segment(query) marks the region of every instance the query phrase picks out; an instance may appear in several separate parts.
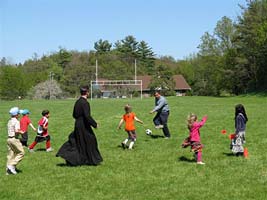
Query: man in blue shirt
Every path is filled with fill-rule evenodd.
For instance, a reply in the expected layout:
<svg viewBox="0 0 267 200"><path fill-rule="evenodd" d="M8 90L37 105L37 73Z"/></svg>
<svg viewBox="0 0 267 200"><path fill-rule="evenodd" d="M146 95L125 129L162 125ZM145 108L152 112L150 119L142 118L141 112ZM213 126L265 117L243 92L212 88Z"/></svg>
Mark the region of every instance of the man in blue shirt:
<svg viewBox="0 0 267 200"><path fill-rule="evenodd" d="M154 109L150 111L150 114L157 112L156 116L153 119L154 125L155 123L155 128L162 128L165 138L168 139L170 138L170 133L167 124L169 113L170 112L169 107L167 101L165 97L161 96L160 91L155 91L154 95L155 97L155 105Z"/></svg>

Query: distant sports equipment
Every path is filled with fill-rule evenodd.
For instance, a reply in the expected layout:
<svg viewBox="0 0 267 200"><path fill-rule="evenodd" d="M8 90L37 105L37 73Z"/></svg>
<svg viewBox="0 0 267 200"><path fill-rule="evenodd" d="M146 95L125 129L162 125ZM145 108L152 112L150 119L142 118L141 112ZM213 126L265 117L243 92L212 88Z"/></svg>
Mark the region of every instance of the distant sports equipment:
<svg viewBox="0 0 267 200"><path fill-rule="evenodd" d="M145 129L147 130L145 131L147 135L151 135L152 133L153 132L149 129Z"/></svg>

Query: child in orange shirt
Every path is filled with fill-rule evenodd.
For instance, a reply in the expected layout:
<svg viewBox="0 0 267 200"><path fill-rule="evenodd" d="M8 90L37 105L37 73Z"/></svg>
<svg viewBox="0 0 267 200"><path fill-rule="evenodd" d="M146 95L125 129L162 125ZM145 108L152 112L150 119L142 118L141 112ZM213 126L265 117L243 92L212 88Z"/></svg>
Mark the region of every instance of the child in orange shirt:
<svg viewBox="0 0 267 200"><path fill-rule="evenodd" d="M126 148L127 143L129 140L131 141L129 145L129 149L132 149L137 137L136 134L134 122L135 120L140 123L143 124L143 121L142 121L136 117L135 113L132 112L132 110L131 106L128 104L124 107L125 113L122 117L119 123L118 128L119 129L121 129L122 124L125 122L125 130L128 134L128 138L125 139L121 144L124 149Z"/></svg>

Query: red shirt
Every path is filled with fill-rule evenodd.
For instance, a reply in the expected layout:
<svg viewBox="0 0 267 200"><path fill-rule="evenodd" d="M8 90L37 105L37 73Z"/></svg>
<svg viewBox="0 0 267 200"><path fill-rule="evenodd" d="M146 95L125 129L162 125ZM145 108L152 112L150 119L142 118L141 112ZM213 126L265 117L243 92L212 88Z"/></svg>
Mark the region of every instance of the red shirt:
<svg viewBox="0 0 267 200"><path fill-rule="evenodd" d="M28 126L31 122L30 117L29 119L28 115L23 115L23 116L20 120L20 128L23 132L27 132L28 130Z"/></svg>
<svg viewBox="0 0 267 200"><path fill-rule="evenodd" d="M44 136L47 136L48 134L48 128L47 130L48 126L48 118L46 118L45 116L41 118L38 123L38 133L41 133L43 137ZM43 129L44 126L46 129Z"/></svg>
<svg viewBox="0 0 267 200"><path fill-rule="evenodd" d="M125 130L127 131L131 131L135 130L134 122L135 118L135 113L131 112L131 113L124 114L123 117L123 118L125 122Z"/></svg>

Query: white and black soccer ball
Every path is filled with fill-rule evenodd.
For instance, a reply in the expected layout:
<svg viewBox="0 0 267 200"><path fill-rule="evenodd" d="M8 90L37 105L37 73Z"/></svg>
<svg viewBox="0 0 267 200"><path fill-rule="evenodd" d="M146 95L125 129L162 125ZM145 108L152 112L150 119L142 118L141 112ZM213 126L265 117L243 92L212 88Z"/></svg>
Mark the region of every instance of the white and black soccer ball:
<svg viewBox="0 0 267 200"><path fill-rule="evenodd" d="M152 133L153 132L149 129L145 129L147 130L145 131L147 135L151 135Z"/></svg>

